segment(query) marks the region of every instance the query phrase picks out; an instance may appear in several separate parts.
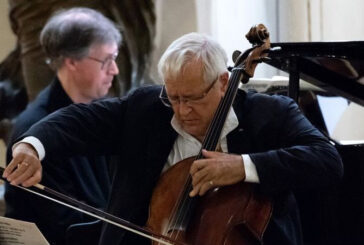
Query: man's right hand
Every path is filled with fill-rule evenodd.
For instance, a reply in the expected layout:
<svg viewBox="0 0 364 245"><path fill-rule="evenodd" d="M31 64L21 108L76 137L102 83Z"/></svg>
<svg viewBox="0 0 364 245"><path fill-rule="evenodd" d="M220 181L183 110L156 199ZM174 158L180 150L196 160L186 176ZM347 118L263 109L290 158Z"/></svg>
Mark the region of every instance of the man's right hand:
<svg viewBox="0 0 364 245"><path fill-rule="evenodd" d="M30 144L26 143L20 143L14 147L12 155L13 157L12 161L9 164L4 171L3 176L5 178L13 185L17 185L21 184L22 186L27 187L32 186L40 182L42 177L42 167L36 151Z"/></svg>

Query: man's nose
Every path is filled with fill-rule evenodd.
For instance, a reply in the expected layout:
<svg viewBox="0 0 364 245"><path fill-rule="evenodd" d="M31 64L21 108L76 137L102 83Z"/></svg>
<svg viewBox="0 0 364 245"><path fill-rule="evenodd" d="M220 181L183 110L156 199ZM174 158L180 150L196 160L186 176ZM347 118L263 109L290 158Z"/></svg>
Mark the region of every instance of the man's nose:
<svg viewBox="0 0 364 245"><path fill-rule="evenodd" d="M109 67L108 72L112 75L116 75L120 72L119 71L117 64L115 60L112 60L111 66Z"/></svg>
<svg viewBox="0 0 364 245"><path fill-rule="evenodd" d="M181 99L178 104L178 108L180 115L187 115L192 109L186 102L185 100Z"/></svg>

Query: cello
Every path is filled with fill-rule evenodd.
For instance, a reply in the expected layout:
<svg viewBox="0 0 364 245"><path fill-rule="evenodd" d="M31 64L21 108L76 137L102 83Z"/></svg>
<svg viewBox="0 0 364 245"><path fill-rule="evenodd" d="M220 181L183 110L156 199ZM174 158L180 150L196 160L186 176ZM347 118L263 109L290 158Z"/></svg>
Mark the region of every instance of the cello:
<svg viewBox="0 0 364 245"><path fill-rule="evenodd" d="M236 51L233 56L234 66L231 70L231 74L225 95L221 100L206 134L199 153L196 157L190 157L179 162L162 174L153 193L150 204L150 211L147 226L150 230L183 244L196 245L238 245L258 244L262 243L263 235L272 214L273 206L270 200L257 192L254 184L242 182L232 185L213 189L201 197L188 197L192 187L192 179L189 173L190 167L194 161L203 158L201 150L216 151L222 129L237 92L240 82L247 83L249 78L253 76L257 64L267 58L270 47L269 33L264 25L260 24L251 28L246 37L253 46L252 48L243 53ZM158 245L158 242L153 242L153 245Z"/></svg>

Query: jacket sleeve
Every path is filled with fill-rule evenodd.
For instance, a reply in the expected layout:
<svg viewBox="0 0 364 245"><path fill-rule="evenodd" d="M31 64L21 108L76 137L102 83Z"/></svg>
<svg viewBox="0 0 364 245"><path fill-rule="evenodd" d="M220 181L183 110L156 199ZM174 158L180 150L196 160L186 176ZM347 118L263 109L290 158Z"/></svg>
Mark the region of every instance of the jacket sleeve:
<svg viewBox="0 0 364 245"><path fill-rule="evenodd" d="M265 111L269 116L263 128L260 128L259 132L272 132L277 148L272 147L268 150L249 154L256 167L260 181L260 186L263 191L267 193L275 193L298 189L306 189L338 183L343 174L343 169L341 159L335 148L303 115L294 101L286 97L279 96L275 96L273 101Z"/></svg>
<svg viewBox="0 0 364 245"><path fill-rule="evenodd" d="M121 130L123 126L124 116L127 106L127 99L113 98L96 101L90 104L73 104L57 111L49 115L34 125L18 139L28 136L33 136L39 139L42 143L46 152L46 159L49 152L52 155L60 154L64 157L79 155L97 155L115 152L119 143L118 139L121 134Z"/></svg>

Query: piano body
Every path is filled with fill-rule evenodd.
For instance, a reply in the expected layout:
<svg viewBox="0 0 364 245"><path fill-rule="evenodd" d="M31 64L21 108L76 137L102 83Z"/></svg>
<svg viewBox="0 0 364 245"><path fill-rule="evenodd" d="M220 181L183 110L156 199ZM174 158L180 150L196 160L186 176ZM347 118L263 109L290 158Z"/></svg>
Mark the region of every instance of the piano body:
<svg viewBox="0 0 364 245"><path fill-rule="evenodd" d="M296 100L309 120L325 134L329 134L316 96L339 96L345 98L349 103L353 102L364 107L364 41L350 41L348 42L318 42L296 43L272 43L272 47L281 47L281 50L270 53L271 60L264 62L270 65L288 73L289 77L289 82L284 93ZM332 244L337 245L364 244L364 136L362 143L348 144L342 144L336 140L332 140L342 157L344 166L344 176L342 182L325 190L314 190L303 193L297 192L296 194L300 209L303 228L304 240L306 245L317 244ZM300 79L310 83L321 89L315 91L300 90Z"/></svg>

